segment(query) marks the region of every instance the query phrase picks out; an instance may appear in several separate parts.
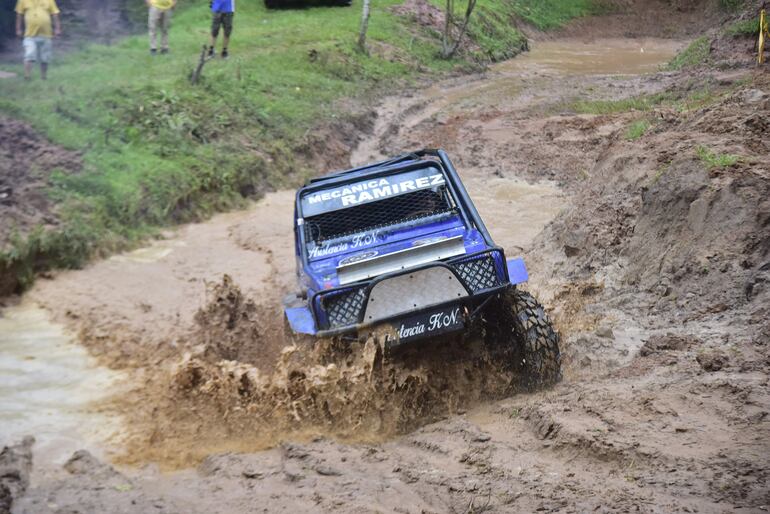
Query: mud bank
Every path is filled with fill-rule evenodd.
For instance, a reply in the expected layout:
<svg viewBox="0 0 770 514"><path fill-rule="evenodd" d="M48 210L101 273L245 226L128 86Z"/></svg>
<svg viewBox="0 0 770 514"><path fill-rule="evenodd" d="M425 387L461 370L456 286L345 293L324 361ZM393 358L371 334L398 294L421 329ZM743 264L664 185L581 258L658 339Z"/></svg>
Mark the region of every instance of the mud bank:
<svg viewBox="0 0 770 514"><path fill-rule="evenodd" d="M46 190L51 185L50 176L53 169L69 173L78 171L82 165L79 155L54 145L38 134L27 124L0 116L0 169L5 170L0 178L0 217L4 221L0 226L0 249L6 248L15 233L26 234L35 226L51 227L59 223L55 207L47 195ZM8 291L1 284L0 291Z"/></svg>

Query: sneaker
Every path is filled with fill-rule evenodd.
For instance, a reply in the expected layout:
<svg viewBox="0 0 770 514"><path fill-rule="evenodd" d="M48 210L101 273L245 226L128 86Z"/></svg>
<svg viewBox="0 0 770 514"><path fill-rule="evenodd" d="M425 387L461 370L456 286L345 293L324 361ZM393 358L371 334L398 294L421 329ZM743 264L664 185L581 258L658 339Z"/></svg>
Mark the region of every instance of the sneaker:
<svg viewBox="0 0 770 514"><path fill-rule="evenodd" d="M211 46L210 48L209 46L208 52L207 54L208 58L214 58L215 54L215 51L213 46Z"/></svg>
<svg viewBox="0 0 770 514"><path fill-rule="evenodd" d="M167 54L169 53L169 49L168 48L165 48L161 49L160 53L163 54Z"/></svg>
<svg viewBox="0 0 770 514"><path fill-rule="evenodd" d="M221 55L222 59L227 59L229 56L228 51L227 49L223 49Z"/></svg>
<svg viewBox="0 0 770 514"><path fill-rule="evenodd" d="M157 54L157 49L153 48L151 50L150 48L150 53L153 57L154 56Z"/></svg>

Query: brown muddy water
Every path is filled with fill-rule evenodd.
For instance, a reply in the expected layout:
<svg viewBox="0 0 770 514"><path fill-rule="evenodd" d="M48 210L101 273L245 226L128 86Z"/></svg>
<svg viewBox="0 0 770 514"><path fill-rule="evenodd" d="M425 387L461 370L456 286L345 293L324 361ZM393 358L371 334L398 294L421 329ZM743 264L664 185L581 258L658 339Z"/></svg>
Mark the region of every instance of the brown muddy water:
<svg viewBox="0 0 770 514"><path fill-rule="evenodd" d="M601 39L590 42L571 40L547 41L533 43L531 51L515 59L498 64L495 70L503 72L535 67L567 74L592 75L636 75L660 71L662 65L674 57L683 44L675 40L659 39Z"/></svg>
<svg viewBox="0 0 770 514"><path fill-rule="evenodd" d="M523 78L541 77L546 81L568 81L570 76L610 75L615 76L641 75L660 71L666 62L672 59L683 45L680 41L663 39L602 39L589 42L576 40L538 41L531 43L531 50L513 59L493 65L482 79L475 81L467 81L448 87L443 83L439 83L421 92L420 99L428 104L419 115L426 117L444 111L448 114L463 113L470 109L486 106L493 107L500 104L531 105L540 99L544 99L556 89L562 95L564 90L551 83L541 91L524 91Z"/></svg>
<svg viewBox="0 0 770 514"><path fill-rule="evenodd" d="M18 305L6 308L0 315L0 444L16 442L26 435L33 435L37 440L35 458L37 463L63 463L74 451L83 447L97 450L98 442L108 436L112 429L111 422L90 408L93 402L104 398L113 391L118 374L98 366L82 346L76 344L61 326L50 321L47 312L28 300Z"/></svg>

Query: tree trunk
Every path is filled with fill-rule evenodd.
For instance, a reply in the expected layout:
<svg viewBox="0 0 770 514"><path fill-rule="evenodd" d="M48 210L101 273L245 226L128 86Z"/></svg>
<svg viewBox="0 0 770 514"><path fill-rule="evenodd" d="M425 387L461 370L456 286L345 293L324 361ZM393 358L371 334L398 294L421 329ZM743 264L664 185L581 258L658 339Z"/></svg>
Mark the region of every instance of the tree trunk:
<svg viewBox="0 0 770 514"><path fill-rule="evenodd" d="M466 31L472 13L478 0L468 0L465 16L456 40L450 47L451 33L450 35L451 23L451 12L453 0L447 0L447 12L442 51L442 57L448 59L452 57L459 48L463 37Z"/></svg>
<svg viewBox="0 0 770 514"><path fill-rule="evenodd" d="M358 47L361 52L366 53L366 34L368 29L368 25L370 14L370 0L363 0L362 16L360 29L358 41Z"/></svg>
<svg viewBox="0 0 770 514"><path fill-rule="evenodd" d="M451 28L453 20L453 0L446 0L445 23L442 41L442 56L446 56L450 49L451 32Z"/></svg>

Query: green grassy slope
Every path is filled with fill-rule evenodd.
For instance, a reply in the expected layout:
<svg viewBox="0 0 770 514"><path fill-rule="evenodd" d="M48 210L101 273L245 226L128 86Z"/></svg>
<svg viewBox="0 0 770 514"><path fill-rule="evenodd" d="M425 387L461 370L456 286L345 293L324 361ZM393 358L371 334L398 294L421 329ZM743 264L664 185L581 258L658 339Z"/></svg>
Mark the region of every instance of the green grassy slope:
<svg viewBox="0 0 770 514"><path fill-rule="evenodd" d="M466 67L470 61L501 59L515 55L526 41L511 25L512 16L529 12L537 21L541 2L534 0L484 0L468 31L480 50L452 61L439 60L437 35L390 12L400 0L374 1L369 33L372 54L363 56L354 49L360 14L360 0L350 8L319 8L267 11L259 0L238 3L230 60L217 59L206 64L201 83L192 87L187 79L207 38L210 22L207 0L196 0L175 13L171 33L171 55L150 57L146 36L130 37L113 46L91 45L57 60L47 81L0 80L0 112L28 121L56 144L83 152L84 169L76 175L55 173L51 195L60 207L61 226L55 231L20 234L11 248L0 249L0 275L16 277L15 290L25 286L39 268L76 266L96 254L115 251L153 233L160 225L200 218L214 211L235 207L266 188L293 185L310 171L295 152L307 133L321 121L347 115L334 108L335 100L377 92L388 92L422 73L441 73ZM548 0L561 8L552 13L559 21L589 12L568 2ZM5 67L18 73L21 66Z"/></svg>

